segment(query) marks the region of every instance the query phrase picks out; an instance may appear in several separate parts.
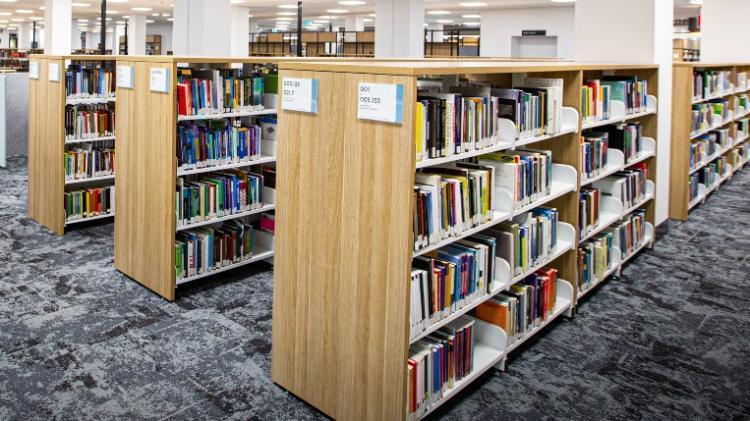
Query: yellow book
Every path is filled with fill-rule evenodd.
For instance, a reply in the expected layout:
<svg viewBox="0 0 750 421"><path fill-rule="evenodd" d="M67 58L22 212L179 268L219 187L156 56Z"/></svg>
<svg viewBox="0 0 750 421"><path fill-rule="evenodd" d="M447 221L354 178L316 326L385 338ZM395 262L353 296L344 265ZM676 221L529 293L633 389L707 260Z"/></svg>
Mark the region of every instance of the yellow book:
<svg viewBox="0 0 750 421"><path fill-rule="evenodd" d="M419 160L423 159L423 155L424 151L423 147L424 129L423 124L424 106L421 102L417 102L415 108L415 142L416 158L419 162Z"/></svg>

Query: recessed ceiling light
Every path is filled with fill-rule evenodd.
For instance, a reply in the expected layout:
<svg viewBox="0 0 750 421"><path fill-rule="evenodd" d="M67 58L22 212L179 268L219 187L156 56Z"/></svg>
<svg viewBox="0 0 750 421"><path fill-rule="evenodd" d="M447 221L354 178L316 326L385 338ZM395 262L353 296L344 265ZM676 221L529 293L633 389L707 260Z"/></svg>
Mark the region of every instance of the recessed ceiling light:
<svg viewBox="0 0 750 421"><path fill-rule="evenodd" d="M320 19L334 19L337 17L333 16L326 15L322 16L319 16Z"/></svg>
<svg viewBox="0 0 750 421"><path fill-rule="evenodd" d="M277 12L277 15L284 16L294 16L298 13L294 12Z"/></svg>
<svg viewBox="0 0 750 421"><path fill-rule="evenodd" d="M21 14L33 14L34 12L32 10L26 9L18 9L14 12Z"/></svg>
<svg viewBox="0 0 750 421"><path fill-rule="evenodd" d="M244 2L244 0L231 0L231 4L243 4Z"/></svg>
<svg viewBox="0 0 750 421"><path fill-rule="evenodd" d="M70 6L75 7L88 7L91 5L88 3L81 3L75 2L70 4L72 5Z"/></svg>
<svg viewBox="0 0 750 421"><path fill-rule="evenodd" d="M327 9L327 12L330 13L339 14L346 13L350 12L346 9Z"/></svg>
<svg viewBox="0 0 750 421"><path fill-rule="evenodd" d="M108 0L108 3L125 3L129 1L130 0Z"/></svg>
<svg viewBox="0 0 750 421"><path fill-rule="evenodd" d="M550 0L551 2L558 3L572 3L576 1L574 0Z"/></svg>
<svg viewBox="0 0 750 421"><path fill-rule="evenodd" d="M297 7L296 5L288 4L282 4L277 6L279 7L277 8L288 9L296 9Z"/></svg>
<svg viewBox="0 0 750 421"><path fill-rule="evenodd" d="M10 16L13 14L10 12L0 12L0 16Z"/></svg>
<svg viewBox="0 0 750 421"><path fill-rule="evenodd" d="M448 19L438 19L434 22L438 23L445 24L453 23L455 21Z"/></svg>
<svg viewBox="0 0 750 421"><path fill-rule="evenodd" d="M87 23L89 22L88 19L77 19L77 22L82 23Z"/></svg>
<svg viewBox="0 0 750 421"><path fill-rule="evenodd" d="M690 4L697 5L702 5L704 3L703 0L690 0Z"/></svg>
<svg viewBox="0 0 750 421"><path fill-rule="evenodd" d="M459 4L463 7L483 7L487 6L487 3L483 2L462 2Z"/></svg>
<svg viewBox="0 0 750 421"><path fill-rule="evenodd" d="M435 10L433 11L428 11L427 14L432 15L447 15L451 13L449 11L441 10Z"/></svg>
<svg viewBox="0 0 750 421"><path fill-rule="evenodd" d="M167 21L172 22L174 22L174 19L172 18L168 18Z"/></svg>
<svg viewBox="0 0 750 421"><path fill-rule="evenodd" d="M374 20L370 18L365 18L361 21L366 22L371 22Z"/></svg>
<svg viewBox="0 0 750 421"><path fill-rule="evenodd" d="M149 19L148 19L144 22L149 23L153 23L156 21Z"/></svg>
<svg viewBox="0 0 750 421"><path fill-rule="evenodd" d="M130 10L134 11L138 11L145 12L153 10L152 8L148 7L134 7Z"/></svg>
<svg viewBox="0 0 750 421"><path fill-rule="evenodd" d="M468 22L463 22L464 25L469 26L479 26L480 24L480 22L472 21L466 21Z"/></svg>
<svg viewBox="0 0 750 421"><path fill-rule="evenodd" d="M108 9L106 12L106 14L111 15L109 14L114 15L119 14L119 12L117 11Z"/></svg>
<svg viewBox="0 0 750 421"><path fill-rule="evenodd" d="M11 21L14 22L23 22L26 20L22 18L12 18Z"/></svg>
<svg viewBox="0 0 750 421"><path fill-rule="evenodd" d="M462 18L469 19L476 19L481 18L481 15L473 14L469 14L465 15L462 15Z"/></svg>
<svg viewBox="0 0 750 421"><path fill-rule="evenodd" d="M152 13L151 16L156 17L157 17L161 14L157 13Z"/></svg>
<svg viewBox="0 0 750 421"><path fill-rule="evenodd" d="M342 1L338 1L338 4L349 6L355 6L367 4L366 3L365 1L351 0L344 0Z"/></svg>
<svg viewBox="0 0 750 421"><path fill-rule="evenodd" d="M276 20L279 21L292 21L293 19L289 17L276 17Z"/></svg>

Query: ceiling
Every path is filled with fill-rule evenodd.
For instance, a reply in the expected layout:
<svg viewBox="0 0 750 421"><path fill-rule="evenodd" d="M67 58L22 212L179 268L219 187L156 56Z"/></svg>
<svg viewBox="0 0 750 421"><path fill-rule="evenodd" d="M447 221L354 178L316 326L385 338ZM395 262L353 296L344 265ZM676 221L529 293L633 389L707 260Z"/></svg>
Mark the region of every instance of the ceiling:
<svg viewBox="0 0 750 421"><path fill-rule="evenodd" d="M559 3L552 0L482 0L481 2L448 0L424 0L426 12L425 23L432 24L439 20L448 20L455 24L477 22L483 10L511 8L570 6L571 3ZM365 20L365 25L373 25L375 0L364 0L362 5L354 5L344 0L303 0L303 18L315 21L322 26L343 26L347 16L361 16ZM238 6L248 7L250 15L258 22L259 27L267 29L277 26L284 26L284 21L293 23L289 26L294 26L296 7L296 0L231 0ZM149 15L149 23L171 22L174 0L108 0L109 22L122 22L125 16L134 13L144 13ZM32 20L37 20L39 25L43 25L43 0L0 0L0 27L17 25ZM81 23L95 26L100 12L100 0L74 0L73 17ZM676 8L698 7L690 4L690 0L674 0ZM430 14L436 11L448 12L441 15ZM151 10L134 10L134 8L146 8ZM278 6L286 6L291 8L282 8ZM475 6L470 3L480 3Z"/></svg>

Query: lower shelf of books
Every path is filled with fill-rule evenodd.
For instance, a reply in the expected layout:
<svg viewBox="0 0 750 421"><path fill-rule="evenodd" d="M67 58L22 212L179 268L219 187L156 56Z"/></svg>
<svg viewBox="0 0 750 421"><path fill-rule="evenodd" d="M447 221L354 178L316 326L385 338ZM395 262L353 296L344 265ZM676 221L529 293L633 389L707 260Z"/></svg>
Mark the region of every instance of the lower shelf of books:
<svg viewBox="0 0 750 421"><path fill-rule="evenodd" d="M653 225L647 222L645 225L645 233L641 243L628 254L622 258L621 266L626 264L630 260L642 250L646 247L650 246L653 242L655 238L655 229Z"/></svg>
<svg viewBox="0 0 750 421"><path fill-rule="evenodd" d="M523 334L509 344L506 350L506 355L513 351L556 319L571 308L574 300L573 293L573 285L567 281L562 279L558 279L556 287L556 297L554 309L551 315L548 316L547 319L538 324L530 330Z"/></svg>
<svg viewBox="0 0 750 421"><path fill-rule="evenodd" d="M561 315L571 309L574 300L572 284L562 279L556 279L554 291L554 304L544 319L538 318L530 324L525 332L516 334L511 343L506 332L499 326L471 316L463 316L455 337L451 339L449 351L439 347L418 353L409 361L407 404L407 419L416 420L424 418L442 405L491 368L497 367L506 360L508 354L517 348L551 323ZM436 372L453 363L455 357L464 366L448 369L447 373ZM457 357L453 352L458 352L460 356L465 350L472 356L469 365L464 365L468 361ZM435 365L434 361L447 355L448 363ZM466 373L458 380L453 380L458 373ZM468 329L474 329L465 336L461 336ZM441 384L440 379L450 379Z"/></svg>
<svg viewBox="0 0 750 421"><path fill-rule="evenodd" d="M575 231L572 225L562 222L558 222L557 229L557 242L553 250L546 256L533 265L515 275L511 274L511 264L500 257L495 257L496 276L489 286L489 292L480 295L444 317L426 326L421 330L414 330L411 336L410 343L414 343L454 321L500 293L507 290L512 286L546 266L550 264L565 253L575 248L574 241Z"/></svg>
<svg viewBox="0 0 750 421"><path fill-rule="evenodd" d="M94 216L77 218L75 219L69 219L65 221L65 226L93 221L108 218L114 217L116 215L112 212Z"/></svg>
<svg viewBox="0 0 750 421"><path fill-rule="evenodd" d="M198 274L185 277L178 277L176 281L176 285L181 285L211 276L260 261L272 258L274 253L273 248L273 235L269 233L261 231L254 232L253 249L253 254L243 260Z"/></svg>
<svg viewBox="0 0 750 421"><path fill-rule="evenodd" d="M578 300L585 296L594 289L600 284L602 283L621 268L621 260L622 254L618 247L613 247L613 251L612 256L613 258L609 268L602 274L590 283L582 285L578 290L577 299Z"/></svg>

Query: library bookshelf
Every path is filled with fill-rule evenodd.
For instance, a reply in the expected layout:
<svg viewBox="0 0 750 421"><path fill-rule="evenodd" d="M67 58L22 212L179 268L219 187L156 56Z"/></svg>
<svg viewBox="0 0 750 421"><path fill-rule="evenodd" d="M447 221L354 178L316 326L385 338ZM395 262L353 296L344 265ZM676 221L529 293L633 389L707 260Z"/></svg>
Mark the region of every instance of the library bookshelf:
<svg viewBox="0 0 750 421"><path fill-rule="evenodd" d="M603 75L635 75L648 82L649 108L645 113L610 115L612 122L641 121L645 148L637 160L648 165L648 194L643 201L628 209L614 201L606 208L610 215L597 229L602 230L638 208L646 209L645 237L632 253L617 260L607 275L611 275L646 246L653 244L655 161L657 124L655 92L659 91L656 65L617 65L553 62L441 61L337 63L289 62L278 65L280 82L289 77L317 80L317 114L279 110L279 136L284 140L278 149L277 222L275 245L272 376L275 382L336 419L406 419L408 349L415 341L464 314L542 266L557 268L556 303L550 318L512 342L499 327L478 321L473 371L417 416L421 419L490 368L503 368L508 354L563 313L572 316L579 296L577 250L581 152L579 138L583 125L580 117L583 80ZM563 79L563 128L552 136L518 139L514 124L501 124L497 141L483 152L526 146L552 151L553 170L551 193L520 209L500 200L489 220L458 236L415 252L413 234L413 190L416 170L476 156L477 152L460 153L446 158L417 161L415 155L415 107L419 78L430 78L448 85L459 80L490 83L494 86L510 87L515 76L527 76ZM498 274L488 293L415 337L410 332L410 297L408 281L414 257L496 225L534 207L545 205L559 210L558 241L551 254L524 273L512 276L508 263L497 257ZM403 120L399 124L358 119L359 83L402 85ZM635 162L624 163L613 153L607 170L624 169Z"/></svg>
<svg viewBox="0 0 750 421"><path fill-rule="evenodd" d="M110 67L115 63L111 56L84 55L50 55L36 54L30 56L30 67L37 67L30 72L29 89L28 156L29 191L28 196L28 212L32 219L59 235L63 235L66 227L83 222L108 219L114 216L114 212L91 215L87 217L77 219L66 217L65 202L65 194L69 189L108 186L114 185L114 175L74 179L66 179L64 164L64 155L67 149L79 144L109 142L114 142L114 136L66 139L65 120L66 106L80 104L105 104L115 102L115 97L84 98L79 96L68 97L66 93L66 68L72 63L95 64Z"/></svg>
<svg viewBox="0 0 750 421"><path fill-rule="evenodd" d="M737 148L744 148L748 138L747 134L738 130L739 121L746 121L750 114L750 108L741 106L740 97L750 95L750 85L746 78L750 70L750 63L716 63L687 62L674 64L673 73L672 130L670 152L670 197L669 214L670 218L686 221L690 212L704 201L736 172L742 169L747 157L745 153L738 155ZM729 129L729 139L726 145L717 145L717 149L713 154L702 153L691 166L690 157L691 143L702 136L721 129ZM722 99L727 101L728 111L717 120L693 128L692 116L694 105L707 104ZM698 184L697 194L691 196L690 178L721 158L727 158L731 163L722 174L717 174L716 181ZM694 78L698 73L704 71L726 72L728 86L723 86L713 90L694 92Z"/></svg>
<svg viewBox="0 0 750 421"><path fill-rule="evenodd" d="M235 220L255 221L264 213L274 211L274 190L263 188L262 201L251 208L214 215L204 219L183 223L177 220L175 196L178 178L198 175L202 176L238 169L248 169L275 164L275 146L263 139L259 156L248 159L220 162L205 166L179 166L177 158L177 136L178 124L210 121L246 122L257 117L275 115L275 94L265 94L262 109L239 109L229 112L186 116L178 114L177 89L177 74L179 69L210 70L239 69L247 66L264 65L272 66L279 60L271 58L236 58L157 56L120 56L117 60L118 67L132 69L132 88L118 86L118 115L117 138L122 140L116 159L118 171L118 186L116 192L118 215L115 221L115 268L169 301L174 300L178 286L273 257L273 234L255 229L251 254L214 269L186 276L177 276L175 249L177 241L176 236L188 229L208 227ZM151 71L166 72L165 85L152 89Z"/></svg>

